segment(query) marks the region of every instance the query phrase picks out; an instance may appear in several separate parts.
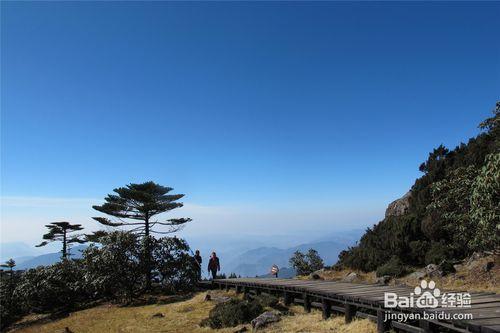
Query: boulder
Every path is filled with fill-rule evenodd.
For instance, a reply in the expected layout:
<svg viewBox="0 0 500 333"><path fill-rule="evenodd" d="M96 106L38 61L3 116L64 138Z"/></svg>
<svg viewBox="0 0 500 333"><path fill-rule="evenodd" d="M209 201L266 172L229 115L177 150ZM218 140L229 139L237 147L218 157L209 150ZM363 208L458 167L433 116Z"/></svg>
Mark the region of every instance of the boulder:
<svg viewBox="0 0 500 333"><path fill-rule="evenodd" d="M266 311L251 321L252 327L255 330L262 328L271 323L277 322L281 320L281 313L277 311Z"/></svg>
<svg viewBox="0 0 500 333"><path fill-rule="evenodd" d="M227 302L231 300L231 297L225 296L212 295L209 293L208 292L205 296L204 300L207 301L212 301L218 304L221 303Z"/></svg>
<svg viewBox="0 0 500 333"><path fill-rule="evenodd" d="M430 264L426 266L423 271L430 277L439 277L443 276L443 272L439 266L434 264Z"/></svg>
<svg viewBox="0 0 500 333"><path fill-rule="evenodd" d="M376 283L380 284L384 284L385 285L389 283L391 279L392 278L388 275L383 275L385 276L379 277L376 279Z"/></svg>
<svg viewBox="0 0 500 333"><path fill-rule="evenodd" d="M357 273L353 272L350 273L341 280L344 282L354 282L358 277Z"/></svg>
<svg viewBox="0 0 500 333"><path fill-rule="evenodd" d="M152 318L162 318L166 316L162 313L156 313L152 315Z"/></svg>
<svg viewBox="0 0 500 333"><path fill-rule="evenodd" d="M487 262L483 265L482 269L484 272L488 272L494 267L495 263L493 261L489 261Z"/></svg>
<svg viewBox="0 0 500 333"><path fill-rule="evenodd" d="M212 296L211 299L214 302L218 304L223 303L229 302L231 299L231 297L225 296Z"/></svg>
<svg viewBox="0 0 500 333"><path fill-rule="evenodd" d="M407 192L404 196L396 200L389 204L387 208L385 213L385 217L394 216L399 216L404 214L408 211L409 207L409 201L411 194L411 192Z"/></svg>
<svg viewBox="0 0 500 333"><path fill-rule="evenodd" d="M310 279L315 280L321 280L324 278L321 278L321 276L315 272L313 273L311 273L309 277Z"/></svg>
<svg viewBox="0 0 500 333"><path fill-rule="evenodd" d="M233 332L234 333L240 333L247 332L248 330L246 326L244 326L239 329Z"/></svg>
<svg viewBox="0 0 500 333"><path fill-rule="evenodd" d="M464 261L464 265L467 270L472 270L476 268L480 265L481 265L481 261L479 259L483 258L485 255L484 253L478 252L474 252L471 256Z"/></svg>

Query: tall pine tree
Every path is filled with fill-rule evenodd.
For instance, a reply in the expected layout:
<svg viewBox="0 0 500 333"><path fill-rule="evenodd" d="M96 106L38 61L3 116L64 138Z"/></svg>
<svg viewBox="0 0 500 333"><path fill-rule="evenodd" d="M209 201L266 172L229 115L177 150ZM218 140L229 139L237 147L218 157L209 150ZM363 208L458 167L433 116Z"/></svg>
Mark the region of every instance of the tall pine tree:
<svg viewBox="0 0 500 333"><path fill-rule="evenodd" d="M183 206L183 204L177 201L182 198L185 194L169 194L174 188L162 186L151 181L140 184L131 184L112 190L117 194L109 194L105 199L105 204L98 206L93 206L94 209L105 214L112 216L113 220L103 217L93 217L96 221L106 226L117 227L128 227L129 231L137 234L143 237L145 273L146 281L146 288L150 290L152 275L152 253L150 237L154 234L168 234L178 231L183 225L192 220L189 218L177 218L160 221L156 218L158 215ZM167 227L167 230L156 230L156 227Z"/></svg>
<svg viewBox="0 0 500 333"><path fill-rule="evenodd" d="M43 241L39 244L35 246L38 247L44 246L51 242L58 241L62 241L62 259L67 259L69 254L69 248L70 244L75 243L84 243L86 242L82 234L73 234L77 231L83 230L83 227L79 224L72 224L68 222L62 222L53 222L45 226L50 230L45 234L43 236Z"/></svg>

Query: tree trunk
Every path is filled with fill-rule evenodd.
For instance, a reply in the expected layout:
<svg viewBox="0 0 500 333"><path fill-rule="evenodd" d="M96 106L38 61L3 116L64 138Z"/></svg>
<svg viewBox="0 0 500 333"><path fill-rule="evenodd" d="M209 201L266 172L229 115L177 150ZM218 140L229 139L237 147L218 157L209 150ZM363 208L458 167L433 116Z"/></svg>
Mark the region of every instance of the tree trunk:
<svg viewBox="0 0 500 333"><path fill-rule="evenodd" d="M150 234L149 225L149 217L148 213L146 213L145 218L145 245L144 243L145 249L145 254L144 252L145 257L145 261L146 267L145 266L146 273L145 271L146 285L146 290L151 290L152 269L151 266L151 255L149 235Z"/></svg>
<svg viewBox="0 0 500 333"><path fill-rule="evenodd" d="M67 245L66 234L66 230L63 230L63 242L62 257L63 259L67 259Z"/></svg>

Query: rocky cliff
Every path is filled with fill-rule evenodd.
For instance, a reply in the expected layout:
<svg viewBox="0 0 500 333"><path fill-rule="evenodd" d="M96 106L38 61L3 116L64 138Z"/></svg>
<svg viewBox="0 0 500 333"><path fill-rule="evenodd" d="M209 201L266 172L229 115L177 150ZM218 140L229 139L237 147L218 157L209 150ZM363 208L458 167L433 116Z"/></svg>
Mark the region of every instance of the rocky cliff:
<svg viewBox="0 0 500 333"><path fill-rule="evenodd" d="M402 197L390 203L387 208L385 213L385 217L392 216L399 216L404 214L408 211L409 207L409 199L411 195L411 192L409 191Z"/></svg>

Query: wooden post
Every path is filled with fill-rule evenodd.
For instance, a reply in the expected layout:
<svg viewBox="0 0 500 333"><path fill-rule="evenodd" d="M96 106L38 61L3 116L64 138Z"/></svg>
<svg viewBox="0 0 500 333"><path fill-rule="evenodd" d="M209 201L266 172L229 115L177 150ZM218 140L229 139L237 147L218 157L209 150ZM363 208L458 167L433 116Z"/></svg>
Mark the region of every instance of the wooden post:
<svg viewBox="0 0 500 333"><path fill-rule="evenodd" d="M326 299L322 299L322 311L323 319L328 319L331 315L331 305L330 301Z"/></svg>
<svg viewBox="0 0 500 333"><path fill-rule="evenodd" d="M229 283L228 285L227 283L225 287L226 291L227 293L230 289Z"/></svg>
<svg viewBox="0 0 500 333"><path fill-rule="evenodd" d="M390 322L388 321L384 321L385 319L385 314L386 312L382 310L377 310L377 332L380 333L384 333L390 330Z"/></svg>
<svg viewBox="0 0 500 333"><path fill-rule="evenodd" d="M242 293L241 292L241 286L239 286L237 285L235 289L236 290L236 294Z"/></svg>
<svg viewBox="0 0 500 333"><path fill-rule="evenodd" d="M350 304L345 304L345 323L349 323L354 319L356 311L357 311L355 306Z"/></svg>
<svg viewBox="0 0 500 333"><path fill-rule="evenodd" d="M304 293L303 296L303 300L304 302L303 307L304 305L304 310L309 313L311 310L311 302L310 297L306 294L308 293Z"/></svg>
<svg viewBox="0 0 500 333"><path fill-rule="evenodd" d="M248 289L245 285L243 288L244 298L246 299L248 295Z"/></svg>
<svg viewBox="0 0 500 333"><path fill-rule="evenodd" d="M292 304L293 300L293 295L290 293L285 291L284 294L284 305L286 306L290 306L288 305Z"/></svg>

